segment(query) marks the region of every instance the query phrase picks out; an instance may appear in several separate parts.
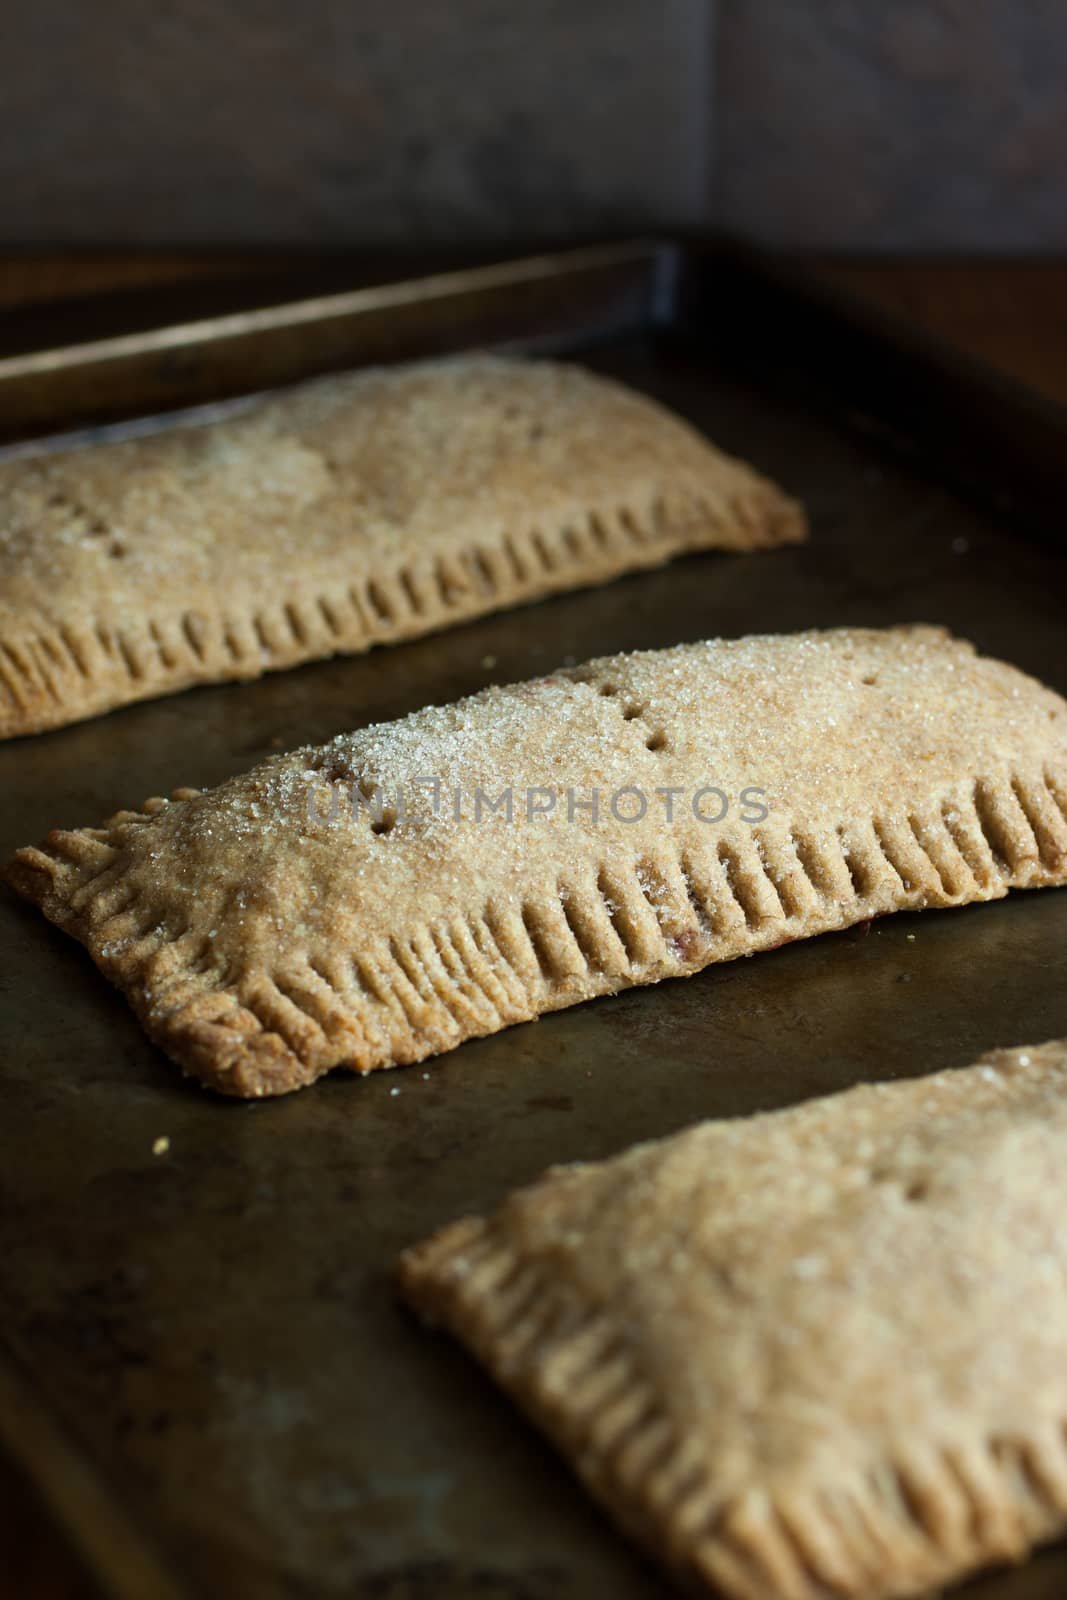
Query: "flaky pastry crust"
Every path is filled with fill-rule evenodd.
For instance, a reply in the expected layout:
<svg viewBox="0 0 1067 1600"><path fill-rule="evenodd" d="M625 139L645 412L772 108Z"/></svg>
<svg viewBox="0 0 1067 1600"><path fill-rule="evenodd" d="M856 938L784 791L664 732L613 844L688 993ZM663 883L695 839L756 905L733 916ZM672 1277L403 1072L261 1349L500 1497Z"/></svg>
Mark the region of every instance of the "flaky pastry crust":
<svg viewBox="0 0 1067 1600"><path fill-rule="evenodd" d="M207 793L183 790L93 828L56 832L9 863L8 881L84 944L102 971L125 992L151 1036L187 1071L228 1094L284 1093L340 1065L361 1072L416 1061L560 1007L899 910L958 905L1067 881L1067 703L1037 682L931 627L753 637L601 659L274 758ZM430 778L440 785L440 812L431 814ZM395 816L398 787L409 816Z"/></svg>
<svg viewBox="0 0 1067 1600"><path fill-rule="evenodd" d="M927 1593L987 1565L1015 1560L1067 1528L1067 1044L993 1052L971 1068L912 1081L867 1086L771 1115L701 1125L599 1165L560 1168L508 1199L492 1217L457 1222L402 1257L399 1286L414 1308L454 1333L547 1434L621 1527L659 1557L693 1591L738 1600L898 1600Z"/></svg>
<svg viewBox="0 0 1067 1600"><path fill-rule="evenodd" d="M561 364L477 356L333 377L263 398L226 420L0 465L0 738L35 732L198 683L250 678L298 663L424 634L484 613L592 583L699 549L751 550L801 539L805 524L800 508L754 470L724 454L661 405L610 380Z"/></svg>

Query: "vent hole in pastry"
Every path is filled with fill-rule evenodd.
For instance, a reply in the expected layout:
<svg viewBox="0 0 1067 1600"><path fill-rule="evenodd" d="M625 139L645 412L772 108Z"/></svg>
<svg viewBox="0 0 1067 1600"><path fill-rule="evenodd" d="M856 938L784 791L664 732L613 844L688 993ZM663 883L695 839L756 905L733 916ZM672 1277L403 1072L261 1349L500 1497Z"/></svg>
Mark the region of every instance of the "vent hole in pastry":
<svg viewBox="0 0 1067 1600"><path fill-rule="evenodd" d="M870 1184L897 1189L902 1199L909 1203L916 1204L921 1203L929 1197L931 1186L930 1178L927 1174L915 1173L911 1175L903 1173L897 1165L882 1166L877 1164L871 1167L868 1176Z"/></svg>
<svg viewBox="0 0 1067 1600"><path fill-rule="evenodd" d="M320 763L317 769L324 781L330 784L341 783L350 777L350 771L343 757L334 756Z"/></svg>
<svg viewBox="0 0 1067 1600"><path fill-rule="evenodd" d="M642 715L645 709L642 705L635 703L630 703L625 706L622 715L624 721L631 721L639 719Z"/></svg>
<svg viewBox="0 0 1067 1600"><path fill-rule="evenodd" d="M648 740L646 746L649 751L654 752L658 752L664 750L667 746L667 737L664 731L661 729L655 731Z"/></svg>
<svg viewBox="0 0 1067 1600"><path fill-rule="evenodd" d="M861 682L864 686L876 686L880 680L877 672L871 672L863 675Z"/></svg>
<svg viewBox="0 0 1067 1600"><path fill-rule="evenodd" d="M599 690L599 694L604 697L610 697L615 696L618 692L618 686L611 682L608 682L601 685Z"/></svg>
<svg viewBox="0 0 1067 1600"><path fill-rule="evenodd" d="M107 553L111 559L121 559L125 557L127 553L127 548L125 544L116 539L109 544Z"/></svg>
<svg viewBox="0 0 1067 1600"><path fill-rule="evenodd" d="M381 836L392 831L399 819L397 809L386 804L386 791L373 779L364 776L356 781L355 792L360 798L370 820L371 832Z"/></svg>

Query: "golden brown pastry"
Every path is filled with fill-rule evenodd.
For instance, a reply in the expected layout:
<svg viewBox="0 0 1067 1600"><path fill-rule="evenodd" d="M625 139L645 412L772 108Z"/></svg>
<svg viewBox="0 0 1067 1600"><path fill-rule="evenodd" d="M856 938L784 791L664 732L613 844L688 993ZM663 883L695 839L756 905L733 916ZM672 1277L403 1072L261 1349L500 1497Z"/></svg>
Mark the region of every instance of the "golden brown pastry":
<svg viewBox="0 0 1067 1600"><path fill-rule="evenodd" d="M21 849L6 871L11 884L86 945L101 970L124 990L151 1036L188 1071L228 1094L284 1093L339 1065L362 1072L420 1059L562 1006L899 910L955 905L1067 881L1067 703L1035 681L933 628L904 628L725 640L603 659L279 756L205 794L185 790L91 829L53 832L40 849Z"/></svg>
<svg viewBox="0 0 1067 1600"><path fill-rule="evenodd" d="M741 1600L903 1600L1027 1552L1067 1527L1067 1043L991 1053L971 1068L913 1081L867 1086L779 1113L702 1125L599 1165L559 1168L509 1198L491 1218L458 1221L401 1259L401 1291L427 1317L452 1331L547 1434L623 1529L661 1559L692 1591Z"/></svg>
<svg viewBox="0 0 1067 1600"><path fill-rule="evenodd" d="M656 402L576 367L482 356L332 377L266 398L224 421L0 465L0 737L38 731L197 683L242 678L316 658L419 635L485 613L706 548L747 550L801 539L805 525L799 507L747 466L726 456Z"/></svg>

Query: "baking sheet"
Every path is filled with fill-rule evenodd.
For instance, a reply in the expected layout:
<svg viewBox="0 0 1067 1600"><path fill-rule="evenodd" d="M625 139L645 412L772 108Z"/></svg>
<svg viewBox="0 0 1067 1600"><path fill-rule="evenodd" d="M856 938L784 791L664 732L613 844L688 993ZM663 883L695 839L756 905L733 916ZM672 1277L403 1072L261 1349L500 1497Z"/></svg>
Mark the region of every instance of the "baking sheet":
<svg viewBox="0 0 1067 1600"><path fill-rule="evenodd" d="M987 1048L1067 1034L1067 894L1044 891L990 906L898 917L554 1015L416 1067L360 1080L339 1074L281 1102L227 1103L181 1081L78 947L5 894L0 902L0 1295L5 1362L0 1374L0 1433L39 1477L112 1594L150 1600L234 1593L251 1600L334 1596L429 1600L647 1600L670 1589L611 1529L536 1435L455 1347L421 1329L392 1302L386 1275L396 1251L458 1213L487 1207L555 1161L600 1157L699 1119L784 1105L855 1082L965 1064ZM930 408L910 458L900 456L906 392L891 420L839 382L859 334L826 312L836 339L817 372L743 316L739 267L659 259L635 246L610 307L584 284L569 302L565 261L530 315L529 277L493 290L493 338L570 346L593 366L660 397L806 500L814 529L809 547L753 557L705 555L399 647L140 705L57 733L0 745L0 849L4 854L55 825L83 824L180 784L211 785L275 750L596 654L724 634L850 623L938 620L1067 691L1067 553L1039 497L993 504L978 470L961 496L930 461L941 440ZM368 308L364 347L410 353L420 334L436 347L486 340L477 301L459 284L431 327L409 299ZM1051 1600L1067 1587L1067 1552L1050 1551L1022 1570L972 1586L986 1600ZM767 304L788 321L790 297L769 288ZM915 367L917 393L933 381Z"/></svg>

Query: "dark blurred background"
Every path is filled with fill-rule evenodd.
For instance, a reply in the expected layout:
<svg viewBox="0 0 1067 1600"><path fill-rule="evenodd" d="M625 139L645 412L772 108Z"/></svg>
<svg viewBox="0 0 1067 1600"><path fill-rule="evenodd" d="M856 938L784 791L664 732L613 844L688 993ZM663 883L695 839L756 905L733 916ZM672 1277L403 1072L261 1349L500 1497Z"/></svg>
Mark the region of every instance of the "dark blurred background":
<svg viewBox="0 0 1067 1600"><path fill-rule="evenodd" d="M1048 253L1067 248L1067 20L1063 0L537 0L172 0L159 7L141 0L3 0L0 16L0 247L60 245L353 247L583 237L663 222L714 223L791 249Z"/></svg>

